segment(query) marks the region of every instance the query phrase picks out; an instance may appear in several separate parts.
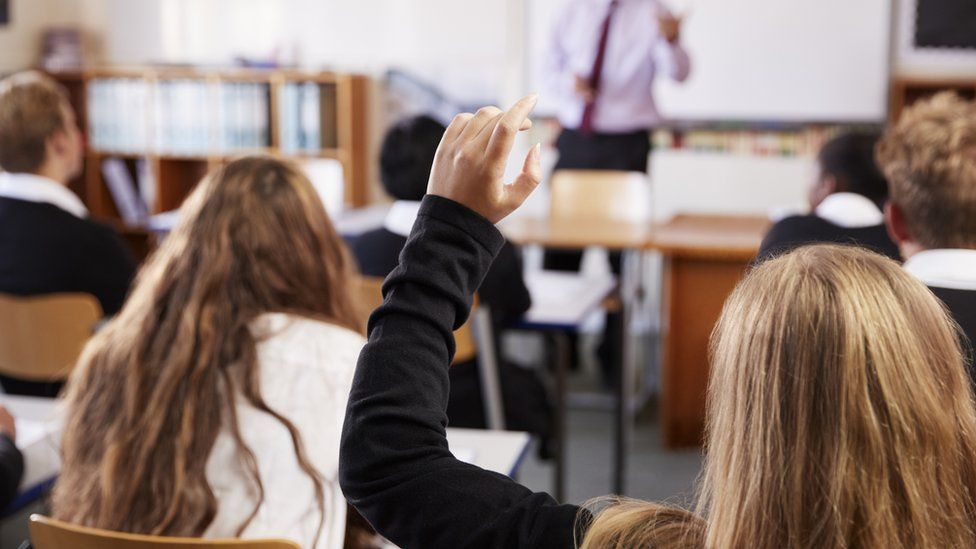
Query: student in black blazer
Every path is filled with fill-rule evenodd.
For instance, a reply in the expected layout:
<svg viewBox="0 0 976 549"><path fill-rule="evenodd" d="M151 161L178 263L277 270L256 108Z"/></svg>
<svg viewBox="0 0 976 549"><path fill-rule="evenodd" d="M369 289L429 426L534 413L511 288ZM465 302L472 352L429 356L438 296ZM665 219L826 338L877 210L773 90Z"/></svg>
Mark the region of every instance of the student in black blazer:
<svg viewBox="0 0 976 549"><path fill-rule="evenodd" d="M760 248L759 259L764 260L788 252L798 246L817 243L853 244L867 248L897 260L901 259L898 249L889 236L884 223L883 208L888 196L888 183L875 162L874 149L878 139L877 135L861 133L848 133L835 138L825 144L818 155L818 175L809 192L810 214L787 217L777 222L767 234Z"/></svg>
<svg viewBox="0 0 976 549"><path fill-rule="evenodd" d="M443 124L428 116L419 116L404 120L390 129L381 145L380 164L381 180L388 194L396 200L386 218L383 227L363 234L350 243L363 275L385 277L398 265L400 255L420 208L420 201L425 195L435 153L446 128ZM531 298L523 277L523 265L520 251L506 240L478 290L480 302L490 309L496 335L519 320L530 307ZM540 436L543 442L541 454L548 455L548 441L551 434L551 408L543 385L534 372L499 360L507 427L531 432ZM478 374L475 361L455 365L450 371L452 388L448 410L452 426L484 428L486 424Z"/></svg>
<svg viewBox="0 0 976 549"><path fill-rule="evenodd" d="M401 252L416 218L420 203L425 194L435 153L446 128L443 124L428 116L418 116L400 122L387 133L381 146L380 161L381 180L386 191L395 201L381 228L365 233L354 240L351 245L363 275L385 277L397 266ZM523 278L523 266L519 249L506 241L499 255L479 289L479 297L490 309L496 326L505 327L520 319L531 305L531 299Z"/></svg>
<svg viewBox="0 0 976 549"><path fill-rule="evenodd" d="M905 259L905 268L921 280L944 302L967 337L970 354L970 372L975 382L973 344L976 340L976 102L964 100L951 93L943 93L933 98L917 103L904 112L896 125L885 134L878 147L878 160L891 185L891 198L885 211L888 228Z"/></svg>
<svg viewBox="0 0 976 549"><path fill-rule="evenodd" d="M446 132L418 218L398 265L384 285L385 302L370 317L368 342L361 353L349 398L340 449L339 482L348 501L385 537L403 547L534 548L683 547L853 547L972 547L976 484L976 412L950 322L935 298L893 262L866 251L844 247L813 246L757 267L736 289L711 341L717 352L709 394L709 453L700 502L706 517L643 502L625 503L596 515L529 490L510 478L455 459L445 433L449 364L455 350L450 332L466 320L474 292L504 240L494 225L519 206L542 178L537 146L512 185L500 181L517 130L536 101L530 95L501 118L496 108L456 118Z"/></svg>
<svg viewBox="0 0 976 549"><path fill-rule="evenodd" d="M59 84L36 72L15 74L0 82L0 177L0 293L27 296L63 292L82 292L92 294L98 299L106 316L114 315L121 307L136 269L136 261L115 230L91 220L82 201L68 189L67 182L81 172L83 165L82 137L65 91ZM54 396L60 388L58 384L36 384L0 377L0 382L8 393Z"/></svg>
<svg viewBox="0 0 976 549"><path fill-rule="evenodd" d="M15 420L4 407L0 405L0 513L16 498L24 470L24 463L22 454L15 445L16 437Z"/></svg>

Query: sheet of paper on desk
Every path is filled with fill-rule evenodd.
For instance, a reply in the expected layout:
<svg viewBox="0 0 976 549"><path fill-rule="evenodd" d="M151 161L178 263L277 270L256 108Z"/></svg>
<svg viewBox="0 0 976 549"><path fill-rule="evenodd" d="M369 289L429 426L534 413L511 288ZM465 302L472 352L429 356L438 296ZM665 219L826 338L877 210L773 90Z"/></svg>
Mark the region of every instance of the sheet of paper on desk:
<svg viewBox="0 0 976 549"><path fill-rule="evenodd" d="M39 421L20 419L16 419L17 439L17 444L18 448L23 449L38 443L44 439L50 431L48 423Z"/></svg>
<svg viewBox="0 0 976 549"><path fill-rule="evenodd" d="M471 464L475 464L476 454L476 450L469 448L459 448L451 450L456 459L463 462Z"/></svg>
<svg viewBox="0 0 976 549"><path fill-rule="evenodd" d="M60 431L56 422L31 420L19 418L16 420L17 436L17 445L24 455L25 469L24 477L21 484L21 489L27 489L55 477L60 469L60 455L56 437Z"/></svg>
<svg viewBox="0 0 976 549"><path fill-rule="evenodd" d="M532 307L526 314L526 321L543 324L561 324L574 325L582 321L584 317L597 308L616 285L616 280L612 275L598 276L583 276L573 273L545 271L526 272L526 282L532 298Z"/></svg>

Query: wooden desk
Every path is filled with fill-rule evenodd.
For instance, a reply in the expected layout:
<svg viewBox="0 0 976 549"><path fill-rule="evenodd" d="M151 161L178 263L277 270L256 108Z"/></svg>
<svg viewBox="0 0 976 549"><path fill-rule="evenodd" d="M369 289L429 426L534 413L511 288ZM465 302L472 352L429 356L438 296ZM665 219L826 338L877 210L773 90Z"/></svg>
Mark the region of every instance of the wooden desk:
<svg viewBox="0 0 976 549"><path fill-rule="evenodd" d="M710 335L728 296L741 279L758 250L770 223L766 218L695 215L679 215L668 222L656 226L648 246L664 255L664 301L667 331L662 373L661 419L665 447L672 448L701 445L705 418L705 400L709 375L708 346Z"/></svg>
<svg viewBox="0 0 976 549"><path fill-rule="evenodd" d="M631 250L644 248L650 237L652 227L645 223L636 223L534 218L516 218L501 222L499 228L510 241L522 245L536 244L552 248L581 249L592 246L607 248L613 250Z"/></svg>

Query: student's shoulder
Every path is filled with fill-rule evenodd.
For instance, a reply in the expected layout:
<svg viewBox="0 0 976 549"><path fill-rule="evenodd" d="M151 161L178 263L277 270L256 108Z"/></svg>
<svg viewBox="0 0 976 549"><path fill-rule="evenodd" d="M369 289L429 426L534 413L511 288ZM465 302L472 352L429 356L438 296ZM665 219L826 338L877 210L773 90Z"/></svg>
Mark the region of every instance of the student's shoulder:
<svg viewBox="0 0 976 549"><path fill-rule="evenodd" d="M324 320L284 313L269 313L260 316L252 323L251 328L263 351L287 357L307 358L326 355L333 356L342 356L348 353L358 354L365 343L365 338L360 334L352 330Z"/></svg>

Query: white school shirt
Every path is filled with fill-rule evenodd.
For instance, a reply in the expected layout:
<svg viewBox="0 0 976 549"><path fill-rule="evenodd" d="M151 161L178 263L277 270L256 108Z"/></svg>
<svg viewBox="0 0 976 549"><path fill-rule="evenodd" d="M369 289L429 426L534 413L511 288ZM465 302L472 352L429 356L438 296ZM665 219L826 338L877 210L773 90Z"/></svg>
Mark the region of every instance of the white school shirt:
<svg viewBox="0 0 976 549"><path fill-rule="evenodd" d="M872 201L861 194L842 192L829 195L818 205L814 212L816 216L840 227L847 228L860 228L876 226L884 223L884 215L882 210Z"/></svg>
<svg viewBox="0 0 976 549"><path fill-rule="evenodd" d="M343 547L346 518L346 504L337 479L340 436L356 362L365 341L361 335L333 324L281 313L261 315L250 327L258 339L257 354L262 395L269 407L289 419L299 431L310 463L325 477L325 522L318 544L313 542L321 517L315 500L313 482L299 466L287 428L275 418L256 409L239 397L237 411L242 438L255 455L264 489L264 502L253 520L241 536L246 539L265 538L285 538L295 541L304 548L329 549ZM251 512L257 500L256 487L238 457L236 442L226 426L219 435L207 462L206 475L218 501L218 514L203 535L208 538L231 538Z"/></svg>
<svg viewBox="0 0 976 549"><path fill-rule="evenodd" d="M412 201L398 200L393 203L384 220L384 228L388 231L404 237L409 237L410 233L419 213L421 202L417 201Z"/></svg>
<svg viewBox="0 0 976 549"><path fill-rule="evenodd" d="M976 250L968 249L934 249L919 252L911 256L904 264L904 268L927 286L940 288L969 291L976 291Z"/></svg>
<svg viewBox="0 0 976 549"><path fill-rule="evenodd" d="M88 211L80 199L67 187L49 178L33 174L0 172L0 197L8 198L38 203L47 203L55 206L79 218L88 218Z"/></svg>

